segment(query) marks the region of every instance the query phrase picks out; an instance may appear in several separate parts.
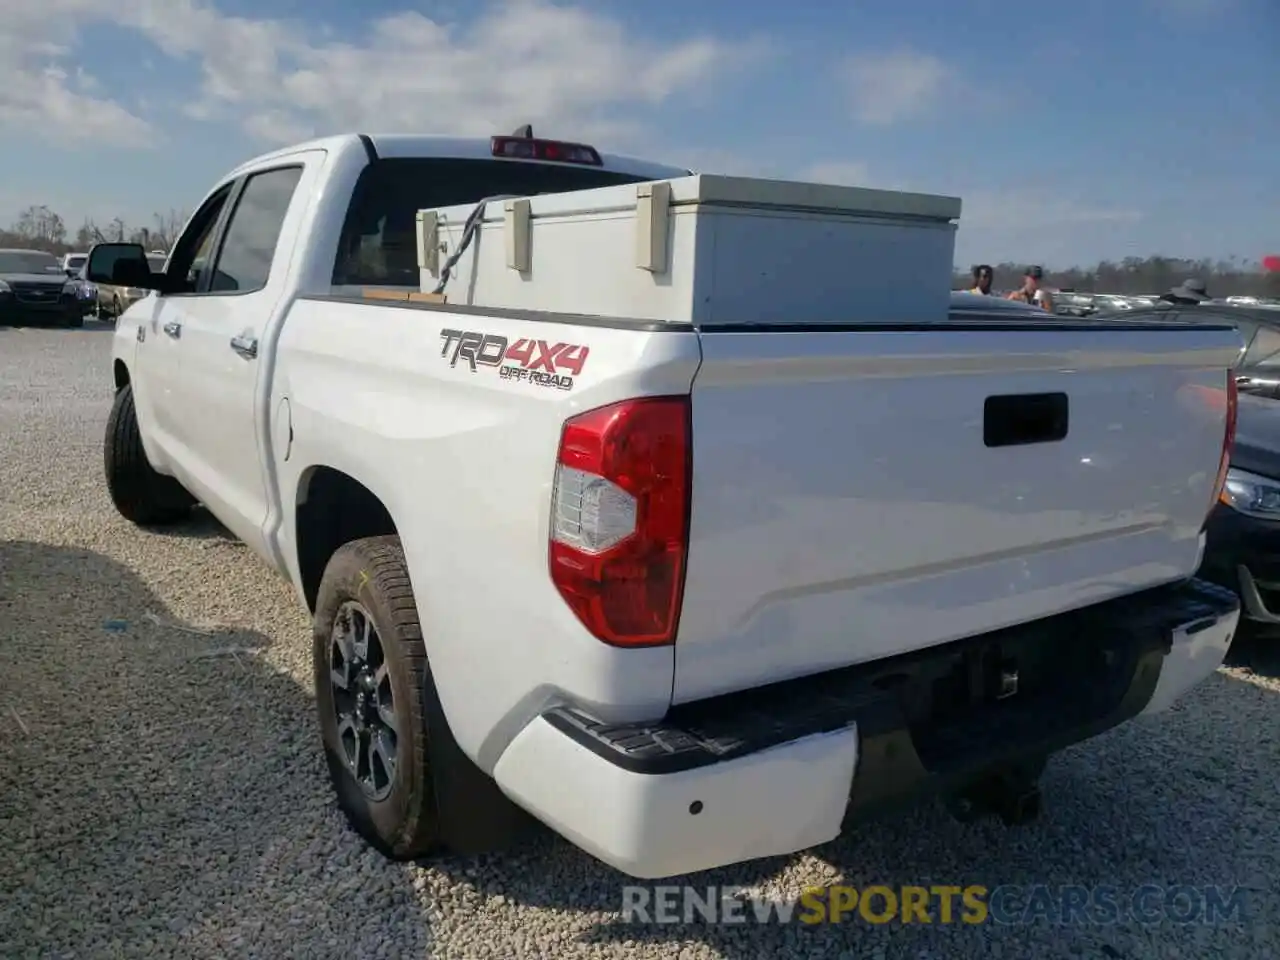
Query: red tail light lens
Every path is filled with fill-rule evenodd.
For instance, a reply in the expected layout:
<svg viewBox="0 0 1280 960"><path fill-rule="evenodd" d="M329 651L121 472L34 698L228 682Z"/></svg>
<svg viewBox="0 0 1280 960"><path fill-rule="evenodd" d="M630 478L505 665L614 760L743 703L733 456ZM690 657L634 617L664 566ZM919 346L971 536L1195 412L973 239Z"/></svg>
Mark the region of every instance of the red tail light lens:
<svg viewBox="0 0 1280 960"><path fill-rule="evenodd" d="M1224 490L1230 463L1230 457L1235 439L1238 410L1238 386L1234 370L1229 370L1227 376L1225 431L1223 444L1211 508L1218 502Z"/></svg>
<svg viewBox="0 0 1280 960"><path fill-rule="evenodd" d="M549 554L551 577L559 592L589 631L606 644L631 647L664 645L674 642L682 595L687 554L690 487L690 408L687 396L634 399L583 413L566 421L560 443L553 496Z"/></svg>

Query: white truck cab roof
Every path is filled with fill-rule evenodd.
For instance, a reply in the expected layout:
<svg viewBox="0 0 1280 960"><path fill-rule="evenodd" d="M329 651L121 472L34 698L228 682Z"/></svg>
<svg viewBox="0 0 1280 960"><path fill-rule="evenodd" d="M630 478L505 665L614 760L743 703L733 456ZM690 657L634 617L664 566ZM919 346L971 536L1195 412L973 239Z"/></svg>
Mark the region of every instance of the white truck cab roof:
<svg viewBox="0 0 1280 960"><path fill-rule="evenodd" d="M372 151L380 158L438 158L504 160L493 156L490 137L463 138L417 134L390 133L374 134L346 133L299 143L254 158L244 163L232 173L233 177L264 164L308 151L321 150L332 153L354 152L365 153ZM601 153L602 169L647 179L662 179L686 176L693 172L688 169L618 155ZM530 163L528 159L513 160L508 162Z"/></svg>

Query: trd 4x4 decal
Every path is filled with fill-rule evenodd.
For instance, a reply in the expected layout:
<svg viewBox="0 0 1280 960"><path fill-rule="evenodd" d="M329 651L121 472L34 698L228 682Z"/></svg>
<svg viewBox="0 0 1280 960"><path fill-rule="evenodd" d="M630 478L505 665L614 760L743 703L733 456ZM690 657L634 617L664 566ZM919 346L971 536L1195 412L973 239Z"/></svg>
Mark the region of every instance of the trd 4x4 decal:
<svg viewBox="0 0 1280 960"><path fill-rule="evenodd" d="M501 379L525 382L535 385L563 390L572 390L575 376L580 375L589 355L589 348L583 345L523 338L511 342L504 336L452 329L441 329L442 358L447 357L451 368L463 361L473 373L483 369L496 369Z"/></svg>

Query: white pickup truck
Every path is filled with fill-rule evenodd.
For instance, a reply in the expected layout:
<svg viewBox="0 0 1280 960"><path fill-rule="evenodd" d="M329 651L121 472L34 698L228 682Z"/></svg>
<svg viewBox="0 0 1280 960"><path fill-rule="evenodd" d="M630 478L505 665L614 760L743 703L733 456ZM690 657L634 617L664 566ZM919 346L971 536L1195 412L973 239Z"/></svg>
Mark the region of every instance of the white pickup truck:
<svg viewBox="0 0 1280 960"><path fill-rule="evenodd" d="M495 848L535 818L626 874L654 879L808 848L836 838L845 823L926 794L945 798L956 812L1022 821L1036 813L1038 776L1049 754L1170 703L1219 667L1239 617L1234 595L1193 579L1232 443L1238 334L1228 325L1055 319L971 296L945 323L705 326L386 299L375 292L420 290L414 216L424 208L678 177L687 171L608 156L583 163L538 140L517 160L481 140L348 134L274 152L230 172L200 204L158 275L139 246L100 243L89 254L88 279L154 290L123 313L113 339L115 398L105 437L106 485L121 515L141 526L179 522L198 502L293 584L314 620L315 685L323 743L339 804L355 829L391 858Z"/></svg>

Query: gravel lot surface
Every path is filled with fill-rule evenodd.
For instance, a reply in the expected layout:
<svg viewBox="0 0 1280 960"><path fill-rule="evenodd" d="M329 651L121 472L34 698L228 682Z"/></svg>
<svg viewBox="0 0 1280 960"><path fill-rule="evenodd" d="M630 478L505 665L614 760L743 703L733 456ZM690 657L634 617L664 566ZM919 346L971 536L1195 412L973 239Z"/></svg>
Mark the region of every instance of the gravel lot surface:
<svg viewBox="0 0 1280 960"><path fill-rule="evenodd" d="M622 877L556 838L541 835L514 854L442 864L390 865L352 836L330 802L313 714L307 622L287 586L206 518L168 536L137 532L114 514L102 487L101 435L110 402L109 332L0 329L0 860L0 957L344 957L1005 957L1263 957L1280 955L1274 878L1280 878L1280 656L1280 642L1251 644L1236 655L1243 665L1221 672L1164 718L1138 721L1055 758L1046 775L1047 815L1024 830L956 825L932 805L858 831L811 853L700 875L691 882L751 885L768 896L795 898L810 884L970 884L1239 885L1246 888L1246 919L1235 924L1062 924L873 926L639 925L620 922Z"/></svg>

